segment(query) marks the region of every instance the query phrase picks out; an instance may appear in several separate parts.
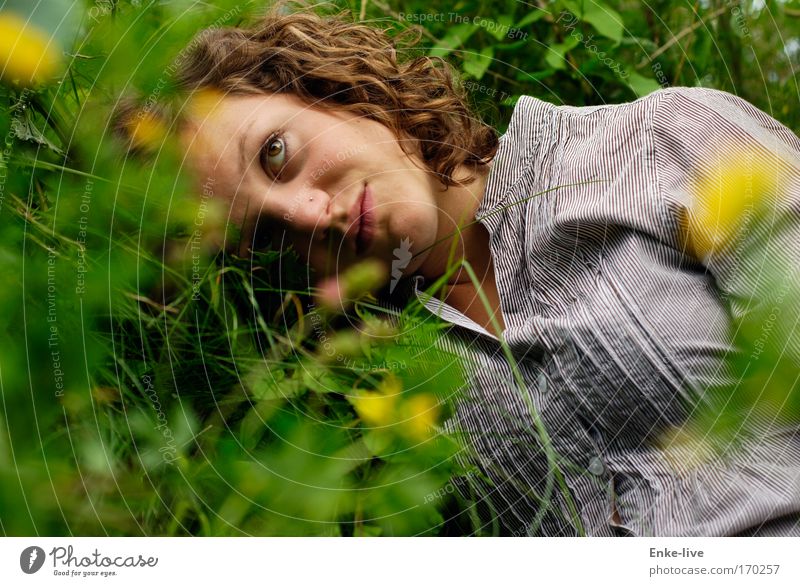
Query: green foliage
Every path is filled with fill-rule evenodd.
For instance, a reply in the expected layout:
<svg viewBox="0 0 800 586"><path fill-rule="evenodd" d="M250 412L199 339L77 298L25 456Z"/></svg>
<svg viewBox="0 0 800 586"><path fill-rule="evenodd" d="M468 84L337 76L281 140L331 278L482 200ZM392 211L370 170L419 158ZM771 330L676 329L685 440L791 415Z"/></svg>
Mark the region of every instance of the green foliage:
<svg viewBox="0 0 800 586"><path fill-rule="evenodd" d="M381 21L399 19L403 27L423 27L422 43L429 55L447 57L459 67L472 98L488 119L502 130L519 95L532 95L551 102L577 106L625 102L667 86L705 86L733 92L776 117L796 131L800 128L800 111L793 106L800 91L795 73L799 60L800 3L784 2L658 0L644 4L638 1L552 0L533 3L466 0L454 3L413 0L394 0L388 3L367 3L366 17Z"/></svg>
<svg viewBox="0 0 800 586"><path fill-rule="evenodd" d="M454 358L432 346L437 327L406 317L384 344L367 330L352 330L316 308L302 282L277 289L278 260L289 267L289 274L302 274L292 254L262 252L252 261L215 251L205 239L224 227L184 171L184 154L172 137L156 132L149 155L129 158L108 125L119 95L139 95L144 105L181 100L172 82L173 62L197 31L211 25L236 24L251 8L233 3L91 3L72 31L77 47L61 46L72 58L60 82L24 89L10 82L2 86L1 129L5 137L0 262L8 277L0 297L4 338L0 368L3 401L0 413L0 521L5 534L216 535L392 535L442 531L444 519L428 495L460 471L453 457L461 448L452 438L398 422L381 431L363 422L351 403L355 394L377 388L391 375L399 390L398 409L420 396L435 397L436 413L446 414L457 394L460 370ZM390 327L378 307L358 305L364 327Z"/></svg>
<svg viewBox="0 0 800 586"><path fill-rule="evenodd" d="M465 447L445 432L427 435L411 422L434 396L438 423L452 410L461 382L461 364L437 346L438 328L411 309L391 316L367 298L353 308L358 327L316 308L291 253L263 252L251 261L213 250L207 240L214 232L236 230L217 221L185 172L182 148L165 134L147 158L128 157L109 127L109 115L122 94L182 105L171 76L174 61L199 29L244 22L260 6L246 2L88 1L58 4L49 16L36 12L33 22L47 32L65 56L64 70L52 82L27 89L7 79L0 87L0 132L6 141L0 164L0 269L6 280L0 295L0 529L4 534L215 535L384 535L482 533L467 512L470 504L430 497L464 471L455 460ZM481 113L502 130L518 95L529 94L574 105L627 101L663 85L705 85L733 91L799 129L796 80L790 73L797 64L797 3L738 4L739 14L723 3L651 2L649 12L638 2L553 1L540 3L467 1L453 3L364 2L365 15L397 30L423 23L423 45L415 51L451 60ZM383 426L370 422L363 398L397 388L396 417ZM10 3L5 9L30 10L27 3ZM770 43L781 33L787 52ZM391 336L375 335L387 326Z"/></svg>

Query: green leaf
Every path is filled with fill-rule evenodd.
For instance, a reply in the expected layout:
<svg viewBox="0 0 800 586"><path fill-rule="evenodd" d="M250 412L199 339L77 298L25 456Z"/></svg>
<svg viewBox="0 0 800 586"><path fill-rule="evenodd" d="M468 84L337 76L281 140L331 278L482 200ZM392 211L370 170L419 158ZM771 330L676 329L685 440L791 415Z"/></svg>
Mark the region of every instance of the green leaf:
<svg viewBox="0 0 800 586"><path fill-rule="evenodd" d="M397 448L396 441L394 437L390 431L385 429L375 429L364 432L363 441L365 446L370 454L375 457L382 458L389 456L396 452Z"/></svg>
<svg viewBox="0 0 800 586"><path fill-rule="evenodd" d="M593 26L600 34L613 40L617 43L621 41L624 29L624 22L620 14L600 1L596 0L585 0L581 1L569 0L563 0L563 4L583 21L587 22Z"/></svg>
<svg viewBox="0 0 800 586"><path fill-rule="evenodd" d="M465 55L463 66L463 70L477 80L480 80L488 69L493 59L493 47L486 47L477 54L473 53Z"/></svg>
<svg viewBox="0 0 800 586"><path fill-rule="evenodd" d="M303 367L300 375L302 384L314 392L321 394L336 392L338 388L336 379L321 365L310 362L306 362Z"/></svg>
<svg viewBox="0 0 800 586"><path fill-rule="evenodd" d="M494 47L496 51L501 51L508 52L513 55L521 49L530 43L530 39L524 38L517 41L511 43L499 44Z"/></svg>
<svg viewBox="0 0 800 586"><path fill-rule="evenodd" d="M560 69L562 70L566 68L566 62L565 57L566 53L572 49L578 44L578 40L573 36L568 37L564 43L551 45L545 57L547 64L554 69Z"/></svg>
<svg viewBox="0 0 800 586"><path fill-rule="evenodd" d="M542 9L535 9L524 16L521 20L516 23L515 27L520 28L527 25L535 22L539 20L549 13Z"/></svg>
<svg viewBox="0 0 800 586"><path fill-rule="evenodd" d="M626 80L629 86L636 94L639 97L647 95L657 90L662 86L654 79L645 77L635 72L630 72Z"/></svg>
<svg viewBox="0 0 800 586"><path fill-rule="evenodd" d="M26 109L23 115L13 118L11 124L11 130L14 136L20 140L32 142L36 143L49 149L58 154L62 154L61 150L45 136L43 132L37 128L33 120L30 109Z"/></svg>
<svg viewBox="0 0 800 586"><path fill-rule="evenodd" d="M549 68L542 70L533 72L529 72L521 71L516 74L515 79L523 82L536 81L547 78L551 76L556 72L556 68Z"/></svg>
<svg viewBox="0 0 800 586"><path fill-rule="evenodd" d="M430 50L429 55L433 57L444 57L448 55L455 49L463 44L478 28L469 23L462 23L457 25Z"/></svg>
<svg viewBox="0 0 800 586"><path fill-rule="evenodd" d="M244 376L243 382L252 396L258 400L275 400L291 398L302 394L307 388L299 376L287 380L283 371L276 368L269 368L263 365L259 365Z"/></svg>
<svg viewBox="0 0 800 586"><path fill-rule="evenodd" d="M507 15L501 15L496 18L494 23L493 21L487 19L483 19L480 21L482 24L481 28L485 28L486 31L499 41L501 41L506 38L509 32L513 27L513 20L511 16Z"/></svg>

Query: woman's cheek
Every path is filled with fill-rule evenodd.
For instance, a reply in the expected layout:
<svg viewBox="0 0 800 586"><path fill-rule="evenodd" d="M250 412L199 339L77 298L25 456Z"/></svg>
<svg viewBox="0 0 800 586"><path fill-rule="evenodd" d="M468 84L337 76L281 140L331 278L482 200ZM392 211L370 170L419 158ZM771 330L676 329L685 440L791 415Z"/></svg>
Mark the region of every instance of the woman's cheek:
<svg viewBox="0 0 800 586"><path fill-rule="evenodd" d="M389 235L389 244L395 256L401 255L406 257L409 252L412 256L433 245L436 239L437 217L436 210L426 205L420 205L417 211L410 207L401 221L397 221Z"/></svg>

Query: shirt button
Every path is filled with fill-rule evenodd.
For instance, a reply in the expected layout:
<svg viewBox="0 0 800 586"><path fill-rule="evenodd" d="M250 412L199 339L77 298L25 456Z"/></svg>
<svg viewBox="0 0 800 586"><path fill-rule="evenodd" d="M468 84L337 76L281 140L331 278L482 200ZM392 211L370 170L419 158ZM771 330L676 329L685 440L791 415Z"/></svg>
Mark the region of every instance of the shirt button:
<svg viewBox="0 0 800 586"><path fill-rule="evenodd" d="M538 374L537 379L538 390L542 393L546 393L548 391L548 387L546 375L541 370Z"/></svg>
<svg viewBox="0 0 800 586"><path fill-rule="evenodd" d="M599 457L594 457L590 460L588 468L589 472L597 476L603 474L604 470L604 465L602 461Z"/></svg>

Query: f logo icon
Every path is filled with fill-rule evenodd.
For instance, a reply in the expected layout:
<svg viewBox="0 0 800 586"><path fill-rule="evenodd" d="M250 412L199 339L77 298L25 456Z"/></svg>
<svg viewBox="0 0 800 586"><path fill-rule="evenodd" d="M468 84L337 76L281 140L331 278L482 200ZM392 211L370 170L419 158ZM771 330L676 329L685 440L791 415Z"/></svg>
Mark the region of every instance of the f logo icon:
<svg viewBox="0 0 800 586"><path fill-rule="evenodd" d="M32 574L37 572L43 566L45 559L45 553L42 548L35 546L24 548L20 556L20 566L23 572L27 574Z"/></svg>

